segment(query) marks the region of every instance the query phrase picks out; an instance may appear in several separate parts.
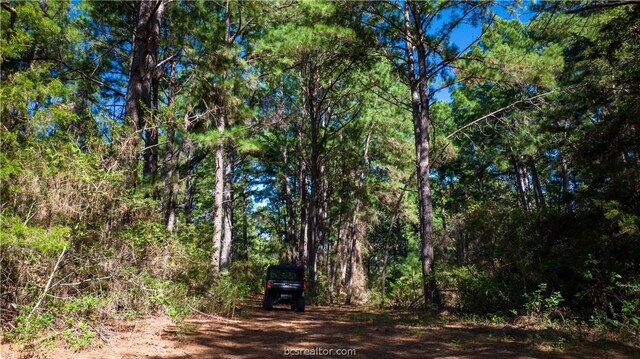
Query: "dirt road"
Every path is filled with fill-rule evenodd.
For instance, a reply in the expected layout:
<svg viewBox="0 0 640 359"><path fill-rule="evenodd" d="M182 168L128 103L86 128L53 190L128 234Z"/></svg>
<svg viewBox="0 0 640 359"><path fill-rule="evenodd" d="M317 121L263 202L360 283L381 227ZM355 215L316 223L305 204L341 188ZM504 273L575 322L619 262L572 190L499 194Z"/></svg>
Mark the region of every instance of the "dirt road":
<svg viewBox="0 0 640 359"><path fill-rule="evenodd" d="M382 313L344 306L307 307L306 313L296 313L284 306L277 307L271 312L263 311L257 301L238 320L228 321L203 316L190 319L184 325L176 326L167 318L151 318L114 325L111 330L101 334L109 340L101 347L76 353L61 349L50 349L48 356L54 358L280 358L290 354L304 354L304 350L316 350L316 357L398 358L539 358L544 357L579 358L640 358L639 349L631 345L604 341L591 342L548 330L540 331L514 328L509 326L474 326L469 324L421 323L414 313ZM17 353L4 352L6 358L16 357Z"/></svg>

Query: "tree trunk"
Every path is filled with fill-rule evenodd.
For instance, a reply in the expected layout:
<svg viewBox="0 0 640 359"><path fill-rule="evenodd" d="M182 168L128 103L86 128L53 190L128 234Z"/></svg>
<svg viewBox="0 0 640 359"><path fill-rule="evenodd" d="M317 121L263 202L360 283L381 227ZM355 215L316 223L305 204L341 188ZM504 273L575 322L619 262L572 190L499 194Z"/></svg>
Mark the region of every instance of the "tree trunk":
<svg viewBox="0 0 640 359"><path fill-rule="evenodd" d="M317 75L311 64L311 68L307 73L309 86L306 87L305 92L307 111L311 126L311 133L310 178L310 194L308 199L307 218L307 268L309 280L309 286L312 293L315 291L316 278L316 250L318 229L317 226L319 199L320 169L320 116L317 102L318 98Z"/></svg>
<svg viewBox="0 0 640 359"><path fill-rule="evenodd" d="M356 271L357 269L358 259L360 256L360 248L358 238L358 215L360 204L359 200L356 199L351 223L349 233L351 241L350 242L348 261L349 265L347 275L347 282L345 304L351 304L354 293L354 279L357 275ZM359 196L356 193L356 198Z"/></svg>
<svg viewBox="0 0 640 359"><path fill-rule="evenodd" d="M532 156L527 156L529 168L531 172L531 177L533 185L536 203L539 208L545 207L546 204L540 180L539 179L538 172L536 167L535 162Z"/></svg>
<svg viewBox="0 0 640 359"><path fill-rule="evenodd" d="M571 211L570 200L569 177L568 160L564 153L560 153L561 161L561 173L562 177L561 188L561 198L562 208L565 213L569 213Z"/></svg>
<svg viewBox="0 0 640 359"><path fill-rule="evenodd" d="M528 174L526 169L520 162L519 157L514 154L512 157L512 161L516 178L516 186L520 201L524 211L529 212L531 208L531 204L529 198L529 187Z"/></svg>
<svg viewBox="0 0 640 359"><path fill-rule="evenodd" d="M362 260L361 251L359 243L359 214L361 203L361 195L363 191L365 172L369 165L369 148L374 125L374 121L372 120L369 127L365 141L363 156L363 160L357 171L356 178L356 184L354 194L354 210L350 233L351 241L348 278L347 295L345 301L346 304L351 304L354 294L358 294L364 283L360 283L361 278L358 276L363 276L362 272ZM358 292L354 288L354 283L358 279Z"/></svg>
<svg viewBox="0 0 640 359"><path fill-rule="evenodd" d="M168 232L172 233L175 229L176 217L177 197L179 189L179 179L177 175L180 156L180 150L175 154L174 140L175 142L175 118L171 117L168 122L167 139L167 151L164 162L168 169L165 176L165 185L169 190L166 202L165 211L165 223ZM176 60L171 61L171 68L169 78L169 90L168 105L171 106L175 103L176 87L176 80L175 76L176 66Z"/></svg>
<svg viewBox="0 0 640 359"><path fill-rule="evenodd" d="M347 284L347 276L349 253L349 247L347 241L346 235L348 235L349 225L348 220L344 220L342 226L339 239L341 244L339 250L340 266L340 277L338 294L340 295L345 288Z"/></svg>
<svg viewBox="0 0 640 359"><path fill-rule="evenodd" d="M456 243L456 259L458 264L462 265L467 263L467 244L466 237L462 230L462 221L459 217L454 220Z"/></svg>
<svg viewBox="0 0 640 359"><path fill-rule="evenodd" d="M307 186L307 174L305 160L301 156L298 176L299 194L300 219L299 238L299 245L298 249L299 253L299 259L301 264L306 266L307 262L306 251L306 244L308 240L307 235L307 226L308 228L307 219L308 219L307 214L308 197Z"/></svg>
<svg viewBox="0 0 640 359"><path fill-rule="evenodd" d="M160 31L160 24L165 5L164 0L158 1L141 1L135 3L134 30L131 51L130 65L127 92L125 98L125 113L127 124L135 129L135 134L123 146L123 162L130 169L126 181L131 184L135 183L139 149L139 136L144 132L148 111L151 107L151 94L152 78L157 61L157 50Z"/></svg>
<svg viewBox="0 0 640 359"><path fill-rule="evenodd" d="M184 142L186 162L187 164L184 183L185 183L184 192L184 200L183 204L185 219L185 224L191 223L191 214L193 210L194 199L195 191L195 183L193 179L193 165L191 162L193 158L194 145L192 140L186 135ZM185 118L185 134L189 128L189 121Z"/></svg>
<svg viewBox="0 0 640 359"><path fill-rule="evenodd" d="M341 250L342 246L342 237L343 215L343 201L342 196L338 196L338 205L339 211L338 215L337 228L336 241L334 246L333 246L335 254L332 257L330 265L331 269L329 275L329 286L330 302L333 303L336 292L336 287L339 287L337 281L339 270L339 266L342 262Z"/></svg>
<svg viewBox="0 0 640 359"><path fill-rule="evenodd" d="M307 214L307 269L309 280L309 286L312 293L315 289L316 271L316 221L318 217L318 208L317 204L318 192L317 183L318 185L317 150L314 145L312 150L311 169L310 183L311 191L308 199Z"/></svg>
<svg viewBox="0 0 640 359"><path fill-rule="evenodd" d="M243 220L242 235L242 245L241 252L243 260L248 260L248 217L247 213L248 209L247 182L245 177L245 183L243 184L242 199L242 214Z"/></svg>
<svg viewBox="0 0 640 359"><path fill-rule="evenodd" d="M227 152L227 160L224 166L225 170L224 171L223 203L224 217L223 221L224 225L223 234L223 239L221 249L220 267L222 272L227 273L230 264L232 260L233 220L233 155L230 149Z"/></svg>
<svg viewBox="0 0 640 359"><path fill-rule="evenodd" d="M328 184L325 171L326 171L326 167L324 163L320 165L319 184L319 195L317 227L317 240L316 245L320 249L316 259L316 272L318 266L321 266L326 261L328 252L327 253L328 239L327 224L328 212L327 214L328 206Z"/></svg>
<svg viewBox="0 0 640 359"><path fill-rule="evenodd" d="M224 194L224 158L223 154L224 146L222 139L219 139L219 143L215 147L215 171L214 194L213 223L213 249L211 262L213 275L217 275L220 269L222 234L223 236L223 226L224 210L223 206ZM225 126L225 119L224 115L220 115L218 119L217 129L221 136L223 134Z"/></svg>
<svg viewBox="0 0 640 359"><path fill-rule="evenodd" d="M282 181L284 185L284 190L287 219L287 227L286 231L287 235L287 241L290 247L291 257L290 259L292 263L303 264L299 258L298 246L299 246L296 236L296 223L294 206L290 179L288 173L289 164L287 147L284 148L283 155L283 168Z"/></svg>
<svg viewBox="0 0 640 359"><path fill-rule="evenodd" d="M424 298L426 307L439 304L439 297L432 273L434 265L433 226L433 214L431 190L429 179L430 160L429 155L429 128L430 124L429 109L428 82L426 67L426 51L424 46L422 29L415 2L405 3L405 27L408 37L405 42L409 75L409 79L412 95L412 107L414 127L418 184L419 216L420 227L419 234L421 246L421 255ZM415 27L415 36L411 37L409 7L414 14L413 19ZM414 46L418 57L418 77L416 82L415 65L413 59Z"/></svg>
<svg viewBox="0 0 640 359"><path fill-rule="evenodd" d="M148 116L149 120L145 121L144 137L145 143L145 147L143 153L143 176L148 179L149 183L154 184L157 176L158 166L158 153L157 149L158 143L158 122L155 116L157 114L159 107L159 82L160 72L154 69L151 82L152 94L152 105L149 110Z"/></svg>

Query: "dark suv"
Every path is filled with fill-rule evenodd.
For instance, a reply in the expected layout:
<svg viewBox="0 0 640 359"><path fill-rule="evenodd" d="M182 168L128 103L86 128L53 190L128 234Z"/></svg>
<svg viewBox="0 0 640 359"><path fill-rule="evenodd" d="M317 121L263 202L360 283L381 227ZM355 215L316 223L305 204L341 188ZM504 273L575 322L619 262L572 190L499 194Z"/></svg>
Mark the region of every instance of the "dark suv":
<svg viewBox="0 0 640 359"><path fill-rule="evenodd" d="M304 280L304 268L300 266L284 265L270 265L267 270L265 285L265 290L263 302L263 308L267 310L272 310L274 304L279 304L286 303L291 304L291 309L300 312L304 312L305 308L305 299L303 293L306 288L306 283Z"/></svg>

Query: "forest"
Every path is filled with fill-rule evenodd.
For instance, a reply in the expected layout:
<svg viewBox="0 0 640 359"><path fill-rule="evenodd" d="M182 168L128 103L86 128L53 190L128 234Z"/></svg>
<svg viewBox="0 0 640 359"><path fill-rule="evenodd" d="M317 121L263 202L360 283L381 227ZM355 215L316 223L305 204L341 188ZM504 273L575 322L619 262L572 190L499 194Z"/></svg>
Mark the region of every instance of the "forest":
<svg viewBox="0 0 640 359"><path fill-rule="evenodd" d="M538 325L562 325L616 333L627 341L640 341L640 2L634 0L527 2L437 0L433 1L328 1L146 0L142 1L2 0L0 10L0 317L2 341L34 348L60 337L68 348L79 350L104 340L101 323L163 314L182 326L194 314L233 319L247 312L247 300L263 295L265 270L269 264L290 263L305 266L307 308L335 305L415 313L423 318L437 318L444 312L488 322L526 321Z"/></svg>

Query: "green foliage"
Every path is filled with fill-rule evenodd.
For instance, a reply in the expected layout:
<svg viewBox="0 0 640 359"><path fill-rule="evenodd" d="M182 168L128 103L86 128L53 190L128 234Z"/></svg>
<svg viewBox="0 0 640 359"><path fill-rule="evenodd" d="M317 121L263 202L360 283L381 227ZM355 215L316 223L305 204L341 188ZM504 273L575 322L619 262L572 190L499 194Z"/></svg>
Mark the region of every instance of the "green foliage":
<svg viewBox="0 0 640 359"><path fill-rule="evenodd" d="M511 84L520 87L532 86L549 88L554 86L556 79L562 72L564 66L563 49L560 44L551 42L540 42L532 31L525 24L518 20L507 20L498 17L483 35L481 40L471 52L473 60L469 61L463 72L467 76L466 70L483 79L494 79L496 87ZM474 55L484 58L482 62L475 61Z"/></svg>
<svg viewBox="0 0 640 359"><path fill-rule="evenodd" d="M135 247L143 250L153 244L158 244L163 242L170 235L166 230L166 226L161 223L150 221L138 221L134 225L124 228L119 234L124 241L132 241ZM149 205L149 201L145 200L140 202L135 202L134 205L143 207Z"/></svg>
<svg viewBox="0 0 640 359"><path fill-rule="evenodd" d="M508 310L514 303L512 302L513 288L509 288L505 283L495 277L468 267L460 267L453 270L450 275L452 281L455 286L451 287L459 290L459 304L465 312L476 313L492 313L500 315L506 315Z"/></svg>
<svg viewBox="0 0 640 359"><path fill-rule="evenodd" d="M373 292L371 301L399 308L417 308L423 289L416 224L420 222L415 189L415 149L410 100L402 45L404 34L398 4L345 2L169 2L162 21L151 91L143 96L154 97L141 123L131 124L120 108L126 99L135 6L128 2L8 1L0 11L0 117L0 306L7 336L24 345L50 340L56 332L76 351L97 342L95 325L106 318L131 318L151 313L168 314L185 333L189 330L187 319L194 309L229 316L241 315L249 297L261 295L267 265L296 259L311 204L317 205L318 283L308 294L309 301L320 304L340 300L348 286L342 264L350 262L351 236L356 235L361 251L356 270L368 275L358 286ZM640 184L638 125L640 89L640 7L623 5L580 14L542 13L528 23L500 18L485 27L481 40L460 55L450 35L458 24L489 18L489 4L415 2L413 10L420 13L428 46L435 46L426 62L457 59L455 66L431 68L429 89L455 83L450 102L433 99L429 106L430 174L436 256L434 279L447 306L501 323L510 315L523 314L551 320L557 311L590 321L596 327L636 330L640 327ZM226 191L234 260L227 274L212 275L212 225L216 160L210 151L223 144L224 162L232 164ZM140 175L149 152L158 155L155 173ZM386 298L378 292L386 259ZM141 148L155 130L159 143ZM364 159L364 143L371 145Z"/></svg>
<svg viewBox="0 0 640 359"><path fill-rule="evenodd" d="M210 288L209 292L210 298L205 305L208 312L213 313L218 313L230 317L234 317L239 310L241 310L245 300L251 294L257 294L262 288L264 267L258 273L258 268L247 263L238 262L234 262L231 267L228 274L221 274L214 285ZM247 272L242 272L243 268Z"/></svg>
<svg viewBox="0 0 640 359"><path fill-rule="evenodd" d="M8 216L0 215L0 221L2 228L0 235L0 245L4 248L25 248L34 249L46 256L51 256L60 253L63 249L69 247L71 234L71 227L57 225L47 229L40 227L29 226L17 216Z"/></svg>
<svg viewBox="0 0 640 359"><path fill-rule="evenodd" d="M526 301L524 307L526 314L530 316L541 316L548 317L551 311L557 307L563 302L563 298L561 292L548 292L547 287L547 283L540 283L537 290L532 293L525 293L525 297Z"/></svg>
<svg viewBox="0 0 640 359"><path fill-rule="evenodd" d="M65 329L60 332L66 343L69 348L73 350L80 350L95 343L96 337L97 336L95 332L91 330L87 330L84 322L79 322L76 330L69 329Z"/></svg>
<svg viewBox="0 0 640 359"><path fill-rule="evenodd" d="M106 302L103 298L89 295L73 298L52 300L42 313L32 312L32 305L24 306L16 320L16 326L15 331L4 333L20 344L25 345L61 338L71 350L80 350L95 343L97 336L93 326L99 319Z"/></svg>
<svg viewBox="0 0 640 359"><path fill-rule="evenodd" d="M418 300L422 294L422 275L419 269L420 265L419 259L417 253L413 252L407 257L406 261L396 268L395 279L389 283L388 302L391 307L407 308L418 303Z"/></svg>
<svg viewBox="0 0 640 359"><path fill-rule="evenodd" d="M54 321L56 317L53 312L46 312L41 315L29 316L32 307L24 307L20 314L16 318L16 329L12 332L6 333L6 335L22 345L30 342L42 335Z"/></svg>
<svg viewBox="0 0 640 359"><path fill-rule="evenodd" d="M637 329L640 328L640 282L635 284L619 284L620 288L626 291L625 299L622 301L621 306L620 315L622 322L629 326L629 327Z"/></svg>
<svg viewBox="0 0 640 359"><path fill-rule="evenodd" d="M329 288L329 281L324 272L320 272L318 276L317 284L313 291L309 290L305 291L305 300L307 305L313 304L314 305L328 305L331 301L331 294Z"/></svg>

